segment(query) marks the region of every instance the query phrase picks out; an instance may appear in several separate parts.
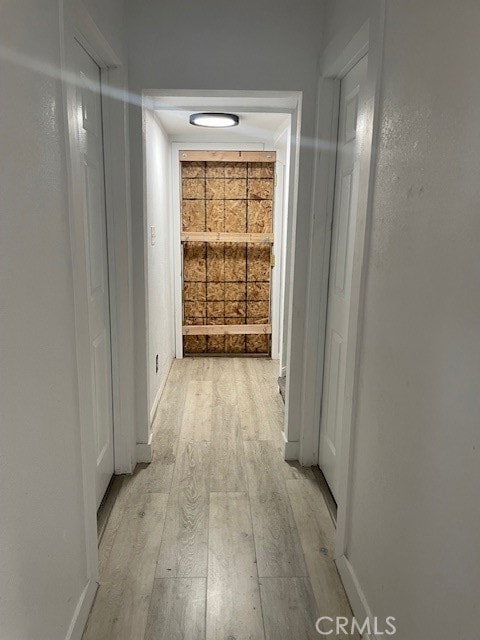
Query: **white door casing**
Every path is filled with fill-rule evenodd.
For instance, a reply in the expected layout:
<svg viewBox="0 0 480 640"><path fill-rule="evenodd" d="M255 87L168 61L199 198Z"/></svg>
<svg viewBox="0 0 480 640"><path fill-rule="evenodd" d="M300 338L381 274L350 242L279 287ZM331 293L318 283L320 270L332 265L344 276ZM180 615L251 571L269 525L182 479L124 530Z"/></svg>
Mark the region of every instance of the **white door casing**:
<svg viewBox="0 0 480 640"><path fill-rule="evenodd" d="M68 189L68 218L75 331L76 370L78 393L79 438L85 543L85 582L66 635L66 640L80 640L98 585L97 484L96 480L97 444L94 428L94 391L91 354L89 272L86 241L85 172L80 137L79 68L79 43L97 64L100 71L102 92L101 96L106 205L109 278L110 326L112 361L111 367L112 387L110 394L113 407L115 463L116 473L131 473L136 461L134 408L133 343L133 317L129 181L126 160L128 156L126 72L125 64L89 14L81 0L59 0L60 34L60 65L66 150L66 173Z"/></svg>
<svg viewBox="0 0 480 640"><path fill-rule="evenodd" d="M274 258L271 276L271 307L272 335L271 358L279 361L282 349L282 327L281 318L284 282L282 277L284 260L282 236L283 228L283 221L287 216L284 210L285 166L277 157L275 164L275 178L273 208L273 227L275 244L272 248Z"/></svg>
<svg viewBox="0 0 480 640"><path fill-rule="evenodd" d="M335 498L339 495L339 455L342 444L343 424L343 410L345 391L347 343L349 320L358 191L360 140L357 134L358 125L362 118L361 110L363 102L359 99L367 76L367 56L364 56L341 81L334 204L327 313L324 376L321 417L319 456L319 464Z"/></svg>
<svg viewBox="0 0 480 640"><path fill-rule="evenodd" d="M78 148L83 185L84 232L85 236L88 310L93 408L93 425L96 449L96 499L98 508L114 471L113 415L112 406L112 380L109 289L105 189L104 154L100 68L80 44L76 43L75 52L76 70L78 74L77 103Z"/></svg>

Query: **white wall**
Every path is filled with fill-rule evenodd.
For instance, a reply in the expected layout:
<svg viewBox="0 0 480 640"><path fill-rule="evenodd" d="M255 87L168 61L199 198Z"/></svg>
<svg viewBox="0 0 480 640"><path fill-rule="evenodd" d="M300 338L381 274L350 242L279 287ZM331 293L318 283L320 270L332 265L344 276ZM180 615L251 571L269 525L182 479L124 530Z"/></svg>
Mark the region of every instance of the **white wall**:
<svg viewBox="0 0 480 640"><path fill-rule="evenodd" d="M3 151L0 166L0 441L0 639L5 640L64 640L86 582L86 562L74 327L72 270L70 253L65 143L61 87L57 78L49 74L58 70L60 48L58 0L26 0L22 2L3 2L0 7L1 42L0 53L0 147ZM45 73L32 70L30 64L45 66ZM117 2L116 10L121 13L121 2Z"/></svg>
<svg viewBox="0 0 480 640"><path fill-rule="evenodd" d="M127 0L129 44L129 76L132 91L139 92L149 89L210 90L303 90L302 148L301 153L296 247L306 246L310 226L311 176L316 90L316 72L322 37L323 0L246 0L240 4L216 0L207 0L195 3L188 0L165 0L161 2L150 2L146 0ZM136 410L137 425L147 425L148 419L144 398L148 396L145 366L146 336L143 260L145 230L143 226L142 183L141 116L140 109L132 107L130 122L134 274L137 401ZM300 249L297 253L293 307L294 322L292 340L293 358L291 364L291 379L301 380L303 349L307 253ZM297 387L290 398L292 414L300 415L301 390ZM291 421L291 440L299 440L299 421Z"/></svg>
<svg viewBox="0 0 480 640"><path fill-rule="evenodd" d="M102 35L106 38L110 45L120 57L123 62L126 56L126 26L124 4L124 0L81 0L83 4L96 24L100 28Z"/></svg>
<svg viewBox="0 0 480 640"><path fill-rule="evenodd" d="M327 0L325 8L325 14L323 40L325 47L335 45L341 47L348 42L375 10L379 7L381 0Z"/></svg>
<svg viewBox="0 0 480 640"><path fill-rule="evenodd" d="M152 111L145 111L146 206L147 228L148 235L152 226L156 228L156 238L154 246L148 240L148 356L149 390L148 402L150 417L152 418L175 352L174 331L173 261L171 239L170 169L171 160L169 139L158 118ZM155 360L157 353L159 357L159 371L155 370Z"/></svg>
<svg viewBox="0 0 480 640"><path fill-rule="evenodd" d="M388 0L387 5L383 83L380 108L380 132L372 213L359 379L358 409L354 425L355 437L351 525L347 554L374 615L398 617L398 640L438 640L478 637L478 595L480 591L480 396L477 389L480 378L480 257L480 182L478 178L480 139L480 86L478 79L480 4L475 0L455 4L447 0ZM337 0L329 4L327 31L353 34L358 13L358 1Z"/></svg>

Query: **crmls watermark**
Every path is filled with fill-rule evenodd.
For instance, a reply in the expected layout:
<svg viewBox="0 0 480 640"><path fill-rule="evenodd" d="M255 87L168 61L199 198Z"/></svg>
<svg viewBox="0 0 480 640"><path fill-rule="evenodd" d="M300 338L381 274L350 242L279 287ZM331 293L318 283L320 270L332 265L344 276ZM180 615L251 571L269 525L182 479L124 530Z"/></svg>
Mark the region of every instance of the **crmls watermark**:
<svg viewBox="0 0 480 640"><path fill-rule="evenodd" d="M389 636L394 636L397 630L395 625L396 619L390 616L383 620L376 617L370 618L360 621L355 618L349 618L340 616L336 617L322 616L316 621L316 629L319 634L323 636L328 636L334 634L338 636L342 634L346 636L358 633L361 637L365 634L371 634L376 637L384 635Z"/></svg>

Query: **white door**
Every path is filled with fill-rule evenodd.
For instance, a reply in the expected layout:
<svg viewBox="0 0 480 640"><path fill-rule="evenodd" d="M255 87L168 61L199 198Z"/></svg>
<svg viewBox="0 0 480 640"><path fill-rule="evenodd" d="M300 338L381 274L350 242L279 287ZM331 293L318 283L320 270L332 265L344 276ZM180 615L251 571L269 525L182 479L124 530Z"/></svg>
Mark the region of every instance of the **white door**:
<svg viewBox="0 0 480 640"><path fill-rule="evenodd" d="M334 206L333 218L326 333L324 376L321 417L319 463L335 499L338 494L339 476L339 453L342 445L343 417L348 327L349 321L354 241L358 192L358 179L359 137L357 133L357 126L362 117L360 96L365 82L367 69L367 57L363 57L341 82Z"/></svg>
<svg viewBox="0 0 480 640"><path fill-rule="evenodd" d="M85 236L88 307L93 407L93 424L96 446L96 494L98 507L104 495L114 471L111 353L110 330L110 310L108 268L103 135L100 68L82 47L76 43L76 60L78 77L77 96L77 109L80 162L84 190L84 230Z"/></svg>

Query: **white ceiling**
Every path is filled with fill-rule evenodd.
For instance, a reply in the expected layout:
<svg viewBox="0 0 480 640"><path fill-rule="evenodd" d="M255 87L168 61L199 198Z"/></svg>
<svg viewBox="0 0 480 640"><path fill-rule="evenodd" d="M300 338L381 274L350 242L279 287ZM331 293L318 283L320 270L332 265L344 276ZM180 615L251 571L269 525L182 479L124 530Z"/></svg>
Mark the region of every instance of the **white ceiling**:
<svg viewBox="0 0 480 640"><path fill-rule="evenodd" d="M290 120L290 115L283 113L235 112L241 118L238 126L226 129L217 129L197 127L190 124L188 119L193 111L175 110L159 110L155 113L172 141L187 142L273 142L274 134Z"/></svg>

